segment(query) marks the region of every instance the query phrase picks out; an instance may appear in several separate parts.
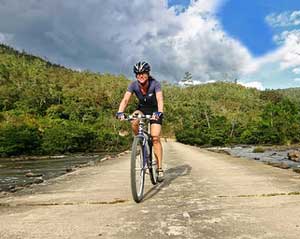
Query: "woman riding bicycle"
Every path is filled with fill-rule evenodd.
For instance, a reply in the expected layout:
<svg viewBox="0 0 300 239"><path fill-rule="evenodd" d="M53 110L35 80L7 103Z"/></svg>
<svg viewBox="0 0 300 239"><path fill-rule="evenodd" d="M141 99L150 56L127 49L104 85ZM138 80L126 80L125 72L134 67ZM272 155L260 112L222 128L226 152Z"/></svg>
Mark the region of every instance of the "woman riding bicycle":
<svg viewBox="0 0 300 239"><path fill-rule="evenodd" d="M137 81L132 82L128 87L127 91L124 96L120 104L118 112L116 115L118 119L123 120L125 117L124 112L133 93L138 97L139 103L137 109L134 113L135 114L137 113L146 115L153 115L153 119L150 121L151 127L150 131L152 136L153 140L154 153L157 161L158 167L158 181L162 181L164 176L162 168L162 158L163 154L162 145L160 141L160 135L162 123L163 115L163 96L160 83L153 78L150 74L150 65L145 62L138 62L133 68ZM132 128L135 135L139 134L138 133L138 120L132 121Z"/></svg>

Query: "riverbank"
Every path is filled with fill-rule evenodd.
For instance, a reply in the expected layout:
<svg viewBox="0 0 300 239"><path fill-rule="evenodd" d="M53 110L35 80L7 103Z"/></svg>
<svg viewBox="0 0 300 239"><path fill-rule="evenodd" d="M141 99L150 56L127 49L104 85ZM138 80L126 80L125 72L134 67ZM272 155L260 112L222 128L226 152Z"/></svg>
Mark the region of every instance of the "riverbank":
<svg viewBox="0 0 300 239"><path fill-rule="evenodd" d="M207 150L219 153L224 154L230 155L235 157L248 159L262 162L263 163L272 166L284 169L290 169L295 172L300 173L300 158L291 160L289 154L300 154L300 145L295 145L242 145L230 147L212 147L207 149Z"/></svg>
<svg viewBox="0 0 300 239"><path fill-rule="evenodd" d="M53 178L70 173L80 168L94 165L105 160L114 158L124 153L113 153L109 154L105 153L90 153L86 154L76 154L44 156L27 156L4 158L0 158L0 168L1 172L0 179L0 194L4 195L22 190L36 184L42 184ZM273 146L269 145L261 145L257 146L245 145L238 145L233 147L216 147L204 148L210 151L230 155L234 157L238 157L258 161L276 167L284 169L290 169L296 172L300 173L300 162L295 162L288 159L287 154L292 151L300 149L300 145L292 145L288 146L284 145L277 145ZM164 141L176 141L171 139L164 139Z"/></svg>
<svg viewBox="0 0 300 239"><path fill-rule="evenodd" d="M30 187L35 184L40 184L44 183L48 180L75 171L79 168L91 166L103 161L114 158L123 153L99 153L95 154L78 154L68 155L46 156L27 156L8 158L0 158L0 165L1 172L0 179L0 194L5 195L11 193Z"/></svg>

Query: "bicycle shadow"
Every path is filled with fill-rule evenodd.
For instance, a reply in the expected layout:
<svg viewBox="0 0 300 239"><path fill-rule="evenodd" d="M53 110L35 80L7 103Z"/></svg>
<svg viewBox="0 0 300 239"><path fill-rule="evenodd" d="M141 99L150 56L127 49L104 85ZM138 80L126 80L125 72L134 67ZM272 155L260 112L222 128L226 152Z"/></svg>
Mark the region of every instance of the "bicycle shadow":
<svg viewBox="0 0 300 239"><path fill-rule="evenodd" d="M158 184L154 186L148 191L144 194L144 198L143 201L150 199L156 195L160 190L169 186L173 181L179 177L185 176L190 174L192 169L192 168L190 165L186 164L183 165L182 165L165 170L165 178L163 182Z"/></svg>

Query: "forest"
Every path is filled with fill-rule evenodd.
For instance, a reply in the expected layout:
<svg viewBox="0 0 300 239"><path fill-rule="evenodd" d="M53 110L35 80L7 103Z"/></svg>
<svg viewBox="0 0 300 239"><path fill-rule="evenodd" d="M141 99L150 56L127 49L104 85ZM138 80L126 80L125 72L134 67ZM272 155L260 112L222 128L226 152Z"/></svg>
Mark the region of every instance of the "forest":
<svg viewBox="0 0 300 239"><path fill-rule="evenodd" d="M82 152L118 152L130 147L132 137L129 122L121 122L115 119L115 113L130 81L124 75L116 75L86 71L79 72L47 61L41 58L14 49L5 45L0 45L0 156L4 157L19 155L43 155ZM182 87L167 81L161 81L163 88L165 109L163 131L163 137L175 137L177 141L188 144L208 147L210 146L245 144L278 144L282 145L300 143L300 89L296 88L288 89L259 91L253 88L247 88L236 83L224 82L220 78L219 82L194 86ZM136 101L133 96L126 113L132 112L135 108Z"/></svg>

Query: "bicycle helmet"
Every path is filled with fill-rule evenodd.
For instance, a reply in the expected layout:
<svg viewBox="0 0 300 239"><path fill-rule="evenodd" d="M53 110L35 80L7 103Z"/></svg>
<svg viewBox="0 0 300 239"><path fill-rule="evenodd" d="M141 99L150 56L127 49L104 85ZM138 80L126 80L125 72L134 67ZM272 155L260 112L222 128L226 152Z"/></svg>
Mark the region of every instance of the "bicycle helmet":
<svg viewBox="0 0 300 239"><path fill-rule="evenodd" d="M135 74L148 73L149 73L151 68L150 69L150 65L146 62L142 61L144 62L139 62L134 65L133 70Z"/></svg>

